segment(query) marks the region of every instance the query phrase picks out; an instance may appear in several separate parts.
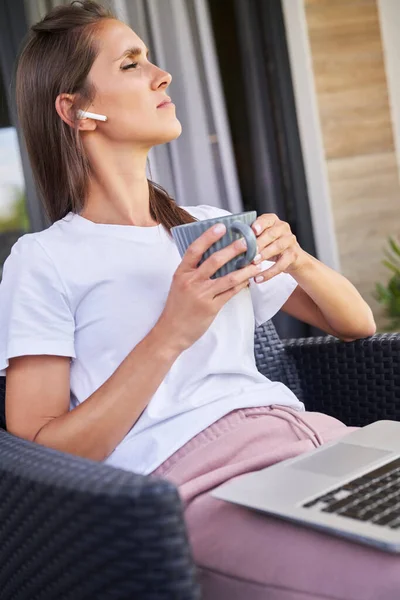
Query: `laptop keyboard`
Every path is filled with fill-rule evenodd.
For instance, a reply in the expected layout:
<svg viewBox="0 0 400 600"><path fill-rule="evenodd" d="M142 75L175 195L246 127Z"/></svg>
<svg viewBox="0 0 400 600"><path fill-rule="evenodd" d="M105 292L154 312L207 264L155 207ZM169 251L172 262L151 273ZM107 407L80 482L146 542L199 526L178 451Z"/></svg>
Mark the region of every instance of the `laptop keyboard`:
<svg viewBox="0 0 400 600"><path fill-rule="evenodd" d="M342 486L303 505L303 507L317 509L327 513L334 513L338 515L395 529L400 529L400 458L391 462L349 482Z"/></svg>

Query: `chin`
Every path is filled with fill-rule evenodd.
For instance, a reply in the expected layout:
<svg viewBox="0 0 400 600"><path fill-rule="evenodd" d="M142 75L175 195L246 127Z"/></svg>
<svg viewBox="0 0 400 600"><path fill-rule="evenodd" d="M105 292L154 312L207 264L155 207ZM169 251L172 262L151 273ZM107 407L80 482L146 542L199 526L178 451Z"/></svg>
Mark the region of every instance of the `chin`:
<svg viewBox="0 0 400 600"><path fill-rule="evenodd" d="M167 127L164 127L163 130L158 137L157 141L154 142L154 145L158 145L162 144L167 143L176 139L181 135L182 131L182 125L176 118L176 122Z"/></svg>

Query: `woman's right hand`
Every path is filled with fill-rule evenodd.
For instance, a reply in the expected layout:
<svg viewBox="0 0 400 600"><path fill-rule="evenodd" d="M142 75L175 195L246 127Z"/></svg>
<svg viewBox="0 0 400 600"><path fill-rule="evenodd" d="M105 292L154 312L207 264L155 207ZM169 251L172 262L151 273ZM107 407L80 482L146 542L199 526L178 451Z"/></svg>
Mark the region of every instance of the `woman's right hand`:
<svg viewBox="0 0 400 600"><path fill-rule="evenodd" d="M209 249L213 244L225 234L226 229L216 234L214 225L196 239L188 248L179 266L175 272L165 307L157 325L162 326L164 334L168 335L169 344L174 346L177 350L182 351L189 347L202 336L209 327L222 307L234 296L249 285L249 279L256 276L261 271L261 265L250 264L243 268L216 279L209 279L215 272L231 259L244 252L246 247L238 244L243 238L212 254L199 267L198 265L205 251Z"/></svg>

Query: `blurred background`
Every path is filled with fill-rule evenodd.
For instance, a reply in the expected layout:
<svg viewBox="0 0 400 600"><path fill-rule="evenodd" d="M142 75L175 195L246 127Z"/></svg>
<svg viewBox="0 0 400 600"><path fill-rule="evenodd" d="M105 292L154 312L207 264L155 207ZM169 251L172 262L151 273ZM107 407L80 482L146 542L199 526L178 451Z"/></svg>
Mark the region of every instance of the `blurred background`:
<svg viewBox="0 0 400 600"><path fill-rule="evenodd" d="M178 140L151 150L149 177L165 186L180 205L211 204L236 212L255 209L260 213L274 212L289 223L303 248L350 279L374 311L379 331L400 331L400 181L399 174L400 152L400 0L101 0L134 29L150 49L152 61L172 73L173 81L169 89L184 131ZM29 162L18 125L12 86L14 62L29 26L57 4L68 4L70 0L2 0L0 7L0 268L17 238L25 232L40 230L48 226L33 182ZM315 335L318 331L281 313L273 320L282 338Z"/></svg>

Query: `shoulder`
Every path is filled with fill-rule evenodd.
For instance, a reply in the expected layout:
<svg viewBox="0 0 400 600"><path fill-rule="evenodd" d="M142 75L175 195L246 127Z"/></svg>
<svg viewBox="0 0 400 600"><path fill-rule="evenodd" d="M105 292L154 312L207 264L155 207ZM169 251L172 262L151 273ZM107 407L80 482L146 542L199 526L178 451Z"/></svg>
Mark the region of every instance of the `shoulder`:
<svg viewBox="0 0 400 600"><path fill-rule="evenodd" d="M38 276L45 276L46 272L53 274L57 260L57 256L60 252L64 242L65 236L56 222L45 230L38 232L23 234L13 245L8 256L5 261L3 267L3 278L8 273L14 276L19 273L25 273L29 272Z"/></svg>
<svg viewBox="0 0 400 600"><path fill-rule="evenodd" d="M44 253L42 245L39 241L39 233L26 233L19 238L13 245L9 255L4 263L4 267L10 264L17 265L20 263L26 266L30 264L36 264L39 257L39 260Z"/></svg>
<svg viewBox="0 0 400 600"><path fill-rule="evenodd" d="M11 248L11 256L18 256L23 255L28 261L31 254L33 258L40 254L46 254L50 257L55 257L57 254L57 250L62 248L66 244L71 245L70 234L72 231L72 227L68 227L68 221L66 217L57 221L42 231L31 233L26 233L19 238Z"/></svg>
<svg viewBox="0 0 400 600"><path fill-rule="evenodd" d="M186 210L190 214L200 220L203 220L216 217L229 215L233 214L231 212L222 208L204 204L203 205L189 206L183 206L182 208Z"/></svg>

